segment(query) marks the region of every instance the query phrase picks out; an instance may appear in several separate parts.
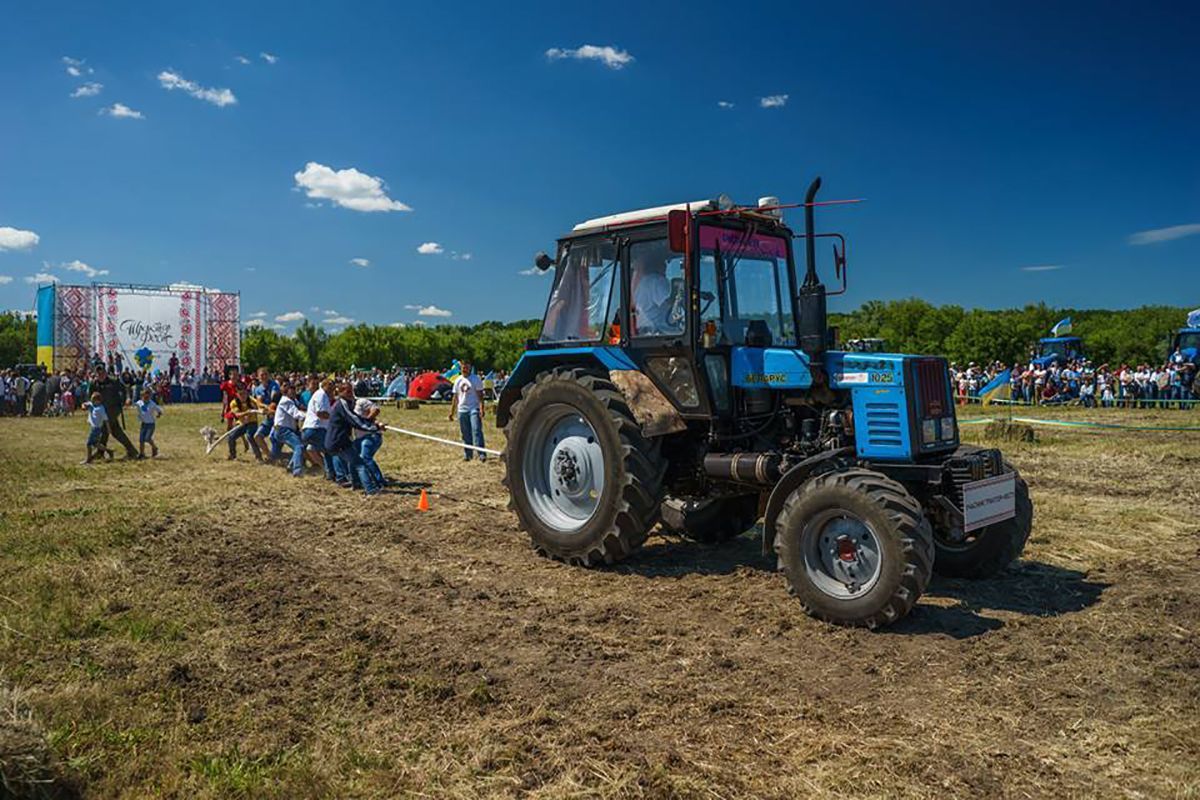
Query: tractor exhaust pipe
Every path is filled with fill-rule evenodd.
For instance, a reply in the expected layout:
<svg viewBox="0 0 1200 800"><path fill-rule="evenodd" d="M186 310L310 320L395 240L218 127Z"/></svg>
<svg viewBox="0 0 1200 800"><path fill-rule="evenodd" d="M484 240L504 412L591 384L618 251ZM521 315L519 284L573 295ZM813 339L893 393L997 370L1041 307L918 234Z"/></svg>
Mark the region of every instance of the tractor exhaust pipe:
<svg viewBox="0 0 1200 800"><path fill-rule="evenodd" d="M799 347L814 360L824 353L828 336L827 325L826 291L817 274L816 267L814 202L821 185L821 178L817 176L811 184L805 197L806 273L798 294L799 330Z"/></svg>

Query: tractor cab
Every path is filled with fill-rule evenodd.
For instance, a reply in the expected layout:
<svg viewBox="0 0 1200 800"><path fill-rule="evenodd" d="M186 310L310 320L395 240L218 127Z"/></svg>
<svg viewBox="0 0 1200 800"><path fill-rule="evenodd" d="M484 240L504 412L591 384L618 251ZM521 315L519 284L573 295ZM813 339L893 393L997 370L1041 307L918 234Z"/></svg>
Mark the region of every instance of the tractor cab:
<svg viewBox="0 0 1200 800"><path fill-rule="evenodd" d="M1194 364L1200 364L1200 327L1192 328L1185 327L1176 332L1172 337L1171 345L1168 351L1168 358L1172 357L1178 351L1183 359Z"/></svg>
<svg viewBox="0 0 1200 800"><path fill-rule="evenodd" d="M811 385L811 356L800 349L798 286L793 259L793 234L769 197L754 207L736 209L723 198L652 208L583 221L559 241L556 259L540 253L535 262L540 268L556 270L536 348L541 352L588 347L602 360L618 361L648 376L684 419L709 419L734 413L731 385L760 389L776 383L804 389ZM814 309L811 324L822 351L825 343L824 290L821 286L820 305ZM832 233L840 245L833 250L839 274L844 276L844 241Z"/></svg>
<svg viewBox="0 0 1200 800"><path fill-rule="evenodd" d="M1041 338L1039 341L1032 362L1036 365L1044 368L1055 362L1061 367L1072 361L1077 361L1085 358L1084 351L1081 339L1075 336Z"/></svg>

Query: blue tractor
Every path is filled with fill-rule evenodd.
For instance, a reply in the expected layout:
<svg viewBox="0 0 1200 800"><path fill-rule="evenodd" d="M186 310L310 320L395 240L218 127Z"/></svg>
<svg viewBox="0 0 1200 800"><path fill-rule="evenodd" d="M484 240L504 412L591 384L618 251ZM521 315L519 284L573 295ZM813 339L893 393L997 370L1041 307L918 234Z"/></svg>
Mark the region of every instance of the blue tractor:
<svg viewBox="0 0 1200 800"><path fill-rule="evenodd" d="M1183 361L1200 367L1200 327L1184 327L1173 334L1167 356L1173 359L1177 352Z"/></svg>
<svg viewBox="0 0 1200 800"><path fill-rule="evenodd" d="M1044 368L1055 362L1064 367L1068 362L1080 360L1085 358L1082 340L1077 336L1054 336L1040 339L1031 360L1034 365Z"/></svg>
<svg viewBox="0 0 1200 800"><path fill-rule="evenodd" d="M658 524L698 540L717 541L741 534L762 519L762 552L775 554L789 589L812 615L832 623L875 628L904 618L936 572L963 577L993 576L1020 555L1031 530L1032 510L1026 485L997 450L960 445L946 360L936 357L834 350L826 319L826 291L815 266L817 239L832 239L833 267L845 290L845 241L840 235L814 232L817 178L803 203L807 230L795 235L785 223L779 201L766 197L754 206L736 206L727 198L654 208L587 220L559 240L556 258L540 252L534 264L555 274L540 336L530 342L499 398L496 420L506 433L505 480L518 521L540 554L581 566L607 565L632 555ZM807 268L799 276L792 251L794 239L803 242Z"/></svg>

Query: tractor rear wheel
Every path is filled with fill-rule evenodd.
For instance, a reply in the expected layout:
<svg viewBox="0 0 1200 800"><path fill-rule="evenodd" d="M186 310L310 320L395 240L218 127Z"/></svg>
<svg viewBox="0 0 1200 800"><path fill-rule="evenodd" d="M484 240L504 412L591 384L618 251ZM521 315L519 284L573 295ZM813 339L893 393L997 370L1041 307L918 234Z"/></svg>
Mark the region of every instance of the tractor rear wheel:
<svg viewBox="0 0 1200 800"><path fill-rule="evenodd" d="M735 538L753 526L758 519L759 497L756 493L729 497L703 498L681 498L669 497L663 502L662 513L663 528L667 531L704 543L719 543Z"/></svg>
<svg viewBox="0 0 1200 800"><path fill-rule="evenodd" d="M942 523L934 528L934 544L936 551L934 569L937 574L948 577L967 578L987 578L998 574L1019 558L1031 533L1033 510L1027 484L1010 464L1004 462L1005 470L1015 473L1015 516L1007 520L964 534L960 528L948 528ZM969 452L977 448L963 446L958 453Z"/></svg>
<svg viewBox="0 0 1200 800"><path fill-rule="evenodd" d="M879 473L865 469L853 468L822 473L795 490L786 500L776 522L775 549L790 592L800 600L808 614L833 624L873 628L892 623L904 617L927 587L933 567L932 532L920 505L900 484Z"/></svg>
<svg viewBox="0 0 1200 800"><path fill-rule="evenodd" d="M659 518L664 468L658 441L646 440L619 390L603 375L583 369L557 369L539 374L535 380L523 388L521 398L512 404L506 438L504 482L510 493L510 504L539 554L581 566L615 563L639 548Z"/></svg>

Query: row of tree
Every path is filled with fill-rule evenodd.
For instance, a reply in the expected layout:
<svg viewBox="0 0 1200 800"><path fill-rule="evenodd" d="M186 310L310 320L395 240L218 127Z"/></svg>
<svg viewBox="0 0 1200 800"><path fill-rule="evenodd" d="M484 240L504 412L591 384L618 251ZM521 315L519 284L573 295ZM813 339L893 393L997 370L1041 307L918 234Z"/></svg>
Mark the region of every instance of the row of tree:
<svg viewBox="0 0 1200 800"><path fill-rule="evenodd" d="M1182 325L1187 311L1179 307L1149 306L1122 311L1057 309L1042 304L1003 310L965 309L955 305L935 306L918 299L870 302L847 314L831 314L830 323L839 329L840 339L884 338L890 351L944 355L957 362L1000 360L1010 364L1027 357L1034 342L1048 335L1053 324L1067 316L1073 319L1073 334L1082 337L1086 351L1095 363L1159 361L1165 357L1168 335ZM539 335L539 321L525 320L508 323L490 321L472 326L403 327L355 325L332 335L306 321L290 337L269 329L250 327L242 331L242 363L249 367L266 366L275 370L334 370L351 366L388 368L393 365L442 367L455 358L467 358L485 371L498 368L510 369L519 357L526 341ZM34 362L36 321L25 314L0 313L0 365Z"/></svg>
<svg viewBox="0 0 1200 800"><path fill-rule="evenodd" d="M467 359L484 371L500 368L511 369L520 356L528 339L537 337L541 324L533 319L510 323L486 322L473 326L412 326L400 328L359 324L331 334L305 320L290 337L270 329L246 328L242 336L242 363L249 368L265 366L274 370L339 370L351 366L388 368L394 365L445 368L454 359Z"/></svg>
<svg viewBox="0 0 1200 800"><path fill-rule="evenodd" d="M830 314L830 324L838 327L842 342L857 338L884 338L890 351L942 355L957 363L1001 361L1009 365L1027 359L1037 339L1051 336L1051 327L1068 316L1072 321L1072 335L1081 337L1087 357L1097 364L1160 362L1166 359L1169 336L1185 323L1186 308L1151 305L1120 311L1053 308L1043 304L1000 310L965 309L954 305L935 306L917 298L894 301L870 301L849 314Z"/></svg>

